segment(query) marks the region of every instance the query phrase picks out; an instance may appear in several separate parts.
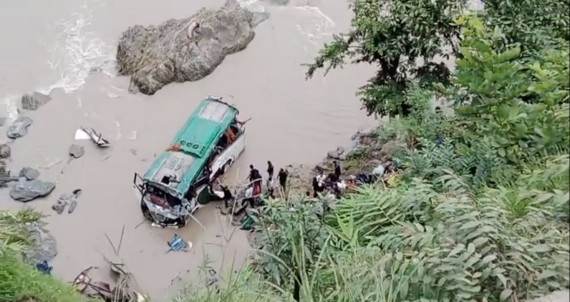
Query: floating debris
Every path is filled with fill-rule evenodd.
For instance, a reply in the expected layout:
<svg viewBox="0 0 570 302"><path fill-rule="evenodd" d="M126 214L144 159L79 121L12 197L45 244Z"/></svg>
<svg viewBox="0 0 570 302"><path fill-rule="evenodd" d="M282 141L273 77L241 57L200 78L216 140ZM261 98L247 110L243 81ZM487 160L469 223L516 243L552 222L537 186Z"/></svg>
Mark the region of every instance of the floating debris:
<svg viewBox="0 0 570 302"><path fill-rule="evenodd" d="M171 251L182 251L182 250L186 251L190 250L192 246L191 242L186 241L181 237L177 234L176 234L166 243L168 243L169 249L167 253Z"/></svg>
<svg viewBox="0 0 570 302"><path fill-rule="evenodd" d="M105 139L102 135L92 128L82 126L80 128L76 130L75 139L78 140L83 140L90 139L95 143L96 143L98 147L105 148L110 146L110 145L109 141Z"/></svg>

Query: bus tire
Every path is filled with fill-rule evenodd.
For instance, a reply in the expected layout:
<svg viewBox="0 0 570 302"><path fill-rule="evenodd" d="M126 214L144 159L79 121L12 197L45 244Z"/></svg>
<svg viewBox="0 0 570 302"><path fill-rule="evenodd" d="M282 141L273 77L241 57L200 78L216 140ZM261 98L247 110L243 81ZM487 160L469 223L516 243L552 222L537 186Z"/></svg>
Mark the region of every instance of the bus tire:
<svg viewBox="0 0 570 302"><path fill-rule="evenodd" d="M153 219L150 213L150 211L148 207L144 201L141 201L141 210L143 215L147 220L152 221L153 221Z"/></svg>

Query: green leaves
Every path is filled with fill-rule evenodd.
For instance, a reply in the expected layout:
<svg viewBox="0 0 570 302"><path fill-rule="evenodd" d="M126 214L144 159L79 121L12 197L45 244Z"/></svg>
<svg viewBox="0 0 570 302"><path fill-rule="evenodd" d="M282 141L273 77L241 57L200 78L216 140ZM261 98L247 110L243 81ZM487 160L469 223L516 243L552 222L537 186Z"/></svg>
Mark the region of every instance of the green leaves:
<svg viewBox="0 0 570 302"><path fill-rule="evenodd" d="M353 6L352 28L348 33L335 37L333 42L325 45L313 63L308 65L307 78L312 77L318 69L324 68L326 72L343 64L349 59L356 63L366 62L380 66L376 76L369 80L359 91L364 107L369 114L387 115L392 116L409 114L407 107L413 108L415 104L405 97L410 84L409 77L413 77L423 85L434 82L447 83L450 73L447 65L434 63L434 58L455 55L457 38L459 33L457 24L452 21L461 12L465 2L464 0L419 0L414 1L402 0L356 0ZM450 45L452 50L445 50L444 45ZM419 60L425 63L417 65Z"/></svg>
<svg viewBox="0 0 570 302"><path fill-rule="evenodd" d="M464 103L461 109L456 111L477 135L488 139L495 148L498 156L519 167L535 156L546 154L559 154L563 150L567 151L570 143L568 136L560 135L567 132L568 119L560 114L568 101L570 88L570 79L568 75L568 60L560 60L568 57L568 50L563 43L557 48L534 52L532 57L522 54L520 44L498 46L494 42L504 28L495 27L493 32L480 25L481 21L472 15L466 15L459 19L464 37L460 44L463 57L458 60L455 80L456 90L455 95L469 94L470 103Z"/></svg>

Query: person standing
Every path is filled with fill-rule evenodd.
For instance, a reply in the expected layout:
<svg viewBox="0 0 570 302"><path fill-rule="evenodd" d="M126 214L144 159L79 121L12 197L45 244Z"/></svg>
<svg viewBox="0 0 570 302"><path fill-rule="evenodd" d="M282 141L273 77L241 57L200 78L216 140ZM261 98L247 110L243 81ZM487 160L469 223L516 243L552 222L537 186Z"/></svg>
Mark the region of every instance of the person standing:
<svg viewBox="0 0 570 302"><path fill-rule="evenodd" d="M274 171L274 167L272 163L270 162L272 161L267 161L268 166L267 168L267 172L269 176L269 181L271 181L273 177Z"/></svg>
<svg viewBox="0 0 570 302"><path fill-rule="evenodd" d="M334 161L333 163L334 167L334 173L336 177L337 181L340 180L341 172L340 163L339 165L338 161Z"/></svg>
<svg viewBox="0 0 570 302"><path fill-rule="evenodd" d="M281 168L278 174L279 182L281 187L284 193L285 191L286 193L286 188L287 182L288 172L282 168Z"/></svg>
<svg viewBox="0 0 570 302"><path fill-rule="evenodd" d="M250 165L250 172L248 176L248 180L251 182L255 181L261 178L261 176L258 170L252 165Z"/></svg>
<svg viewBox="0 0 570 302"><path fill-rule="evenodd" d="M312 181L313 197L316 198L318 197L318 194L320 191L319 185L318 176L314 176L316 177L313 177Z"/></svg>

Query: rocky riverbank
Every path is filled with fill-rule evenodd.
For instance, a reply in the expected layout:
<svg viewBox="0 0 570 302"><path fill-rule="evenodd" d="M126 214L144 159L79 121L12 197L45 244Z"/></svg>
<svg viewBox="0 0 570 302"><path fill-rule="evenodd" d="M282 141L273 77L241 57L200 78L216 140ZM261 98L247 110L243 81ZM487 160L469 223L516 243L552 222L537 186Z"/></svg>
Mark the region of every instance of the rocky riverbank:
<svg viewBox="0 0 570 302"><path fill-rule="evenodd" d="M351 138L351 146L347 148L340 146L328 152L321 161L314 164L290 164L285 167L289 174L289 183L288 185L291 189L291 194L300 195L312 190L310 182L320 168L327 174L334 170L333 162L336 161L340 164L343 177L356 174L360 172L371 173L374 168L381 164L391 161L394 154L399 150L405 147L405 143L396 139L382 140L378 137L378 129L374 129L366 132L357 131Z"/></svg>

